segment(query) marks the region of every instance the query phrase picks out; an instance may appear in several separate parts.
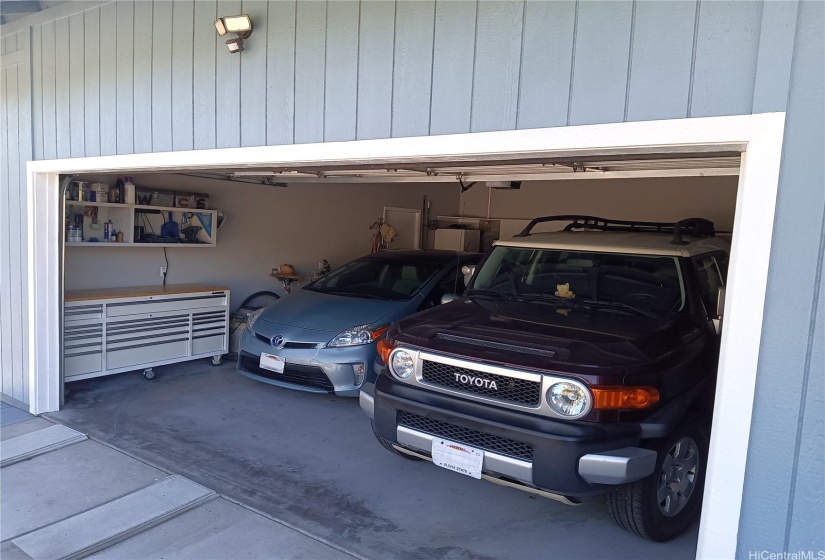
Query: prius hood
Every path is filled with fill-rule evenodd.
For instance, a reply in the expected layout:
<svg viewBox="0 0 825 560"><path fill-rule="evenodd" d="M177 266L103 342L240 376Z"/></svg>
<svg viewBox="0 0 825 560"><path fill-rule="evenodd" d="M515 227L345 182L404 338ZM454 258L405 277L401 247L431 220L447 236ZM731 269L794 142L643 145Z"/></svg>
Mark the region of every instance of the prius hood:
<svg viewBox="0 0 825 560"><path fill-rule="evenodd" d="M379 325L382 321L391 322L398 319L397 314L410 301L389 301L327 294L301 289L276 301L264 310L257 321L329 333L334 335L346 329L366 324Z"/></svg>

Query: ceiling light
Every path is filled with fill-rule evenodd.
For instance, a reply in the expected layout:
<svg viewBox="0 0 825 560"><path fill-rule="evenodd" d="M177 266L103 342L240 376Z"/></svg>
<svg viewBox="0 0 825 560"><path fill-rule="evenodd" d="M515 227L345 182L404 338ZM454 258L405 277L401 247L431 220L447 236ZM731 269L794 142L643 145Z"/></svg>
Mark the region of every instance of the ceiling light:
<svg viewBox="0 0 825 560"><path fill-rule="evenodd" d="M227 16L219 18L214 22L216 30L219 36L224 36L228 33L236 33L238 37L226 41L227 48L232 53L240 52L244 50L244 40L250 36L253 28L251 20L248 15L239 15L235 16Z"/></svg>

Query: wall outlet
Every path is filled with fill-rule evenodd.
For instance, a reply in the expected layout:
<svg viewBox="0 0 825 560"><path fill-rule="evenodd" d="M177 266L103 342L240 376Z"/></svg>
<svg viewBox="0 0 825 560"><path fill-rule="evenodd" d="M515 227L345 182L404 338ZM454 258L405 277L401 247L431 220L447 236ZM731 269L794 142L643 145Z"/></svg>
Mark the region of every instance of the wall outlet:
<svg viewBox="0 0 825 560"><path fill-rule="evenodd" d="M161 278L165 278L167 271L167 267L163 266L161 267L160 268L160 276Z"/></svg>

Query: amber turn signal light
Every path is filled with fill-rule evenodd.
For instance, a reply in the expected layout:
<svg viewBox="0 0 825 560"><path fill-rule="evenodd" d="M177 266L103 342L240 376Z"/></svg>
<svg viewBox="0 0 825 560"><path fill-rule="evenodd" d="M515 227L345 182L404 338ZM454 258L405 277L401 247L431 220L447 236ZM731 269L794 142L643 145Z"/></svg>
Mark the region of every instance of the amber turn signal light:
<svg viewBox="0 0 825 560"><path fill-rule="evenodd" d="M377 351L379 355L382 359L385 364L389 364L389 358L390 354L395 347L395 346L391 341L386 338L383 338L377 342Z"/></svg>
<svg viewBox="0 0 825 560"><path fill-rule="evenodd" d="M658 402L660 397L659 392L655 387L643 386L641 387L591 387L594 400L593 408L601 410L632 410L648 408Z"/></svg>

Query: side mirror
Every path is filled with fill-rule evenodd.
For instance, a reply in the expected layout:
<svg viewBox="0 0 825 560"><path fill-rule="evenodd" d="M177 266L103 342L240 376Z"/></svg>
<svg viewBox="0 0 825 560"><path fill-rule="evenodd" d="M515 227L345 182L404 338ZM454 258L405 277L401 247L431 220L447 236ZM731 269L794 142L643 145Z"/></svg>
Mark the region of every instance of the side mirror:
<svg viewBox="0 0 825 560"><path fill-rule="evenodd" d="M722 324L724 311L725 299L725 287L720 287L717 294L716 317L711 320L715 331L717 335L720 335L722 330Z"/></svg>
<svg viewBox="0 0 825 560"><path fill-rule="evenodd" d="M461 269L462 274L464 275L464 284L468 286L471 279L476 269L476 265L464 265Z"/></svg>
<svg viewBox="0 0 825 560"><path fill-rule="evenodd" d="M447 293L442 296L440 302L442 304L450 303L451 301L455 300L457 296L456 295L455 293Z"/></svg>

